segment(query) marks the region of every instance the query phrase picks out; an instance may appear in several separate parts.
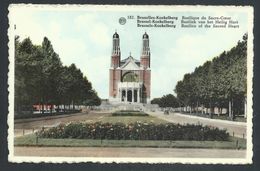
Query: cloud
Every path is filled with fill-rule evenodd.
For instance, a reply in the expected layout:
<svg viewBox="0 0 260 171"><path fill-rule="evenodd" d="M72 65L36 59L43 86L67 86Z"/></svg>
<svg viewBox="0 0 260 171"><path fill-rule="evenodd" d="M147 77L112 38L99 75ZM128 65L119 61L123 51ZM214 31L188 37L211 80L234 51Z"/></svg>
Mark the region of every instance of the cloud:
<svg viewBox="0 0 260 171"><path fill-rule="evenodd" d="M107 26L93 13L89 13L87 14L81 15L75 18L74 22L78 31L79 31L83 34L88 37L91 42L98 46L104 47L108 47L110 44L110 39Z"/></svg>
<svg viewBox="0 0 260 171"><path fill-rule="evenodd" d="M49 19L48 24L46 25L38 19L33 11L29 11L17 10L14 16L16 27L15 33L20 36L21 40L29 36L34 44L41 44L44 36L48 37L52 44L54 49L59 55L64 65L70 65L74 62L88 78L92 83L93 86L102 97L106 97L108 94L108 88L106 89L103 87L108 85L108 75L109 57L109 53L107 56L97 56L97 53L93 52L94 47L101 50L106 49L110 46L110 38L108 35L108 31L104 24L96 22L95 15L81 15L74 18L75 26L78 32L73 35L73 27L69 28L64 27L62 18L59 22L53 18ZM70 34L64 34L67 30ZM108 58L104 61L104 57ZM77 36L82 35L84 36Z"/></svg>
<svg viewBox="0 0 260 171"><path fill-rule="evenodd" d="M110 15L106 13L99 13L82 11L77 13L63 13L55 12L51 14L47 12L49 16L45 17L46 13L42 12L41 14L36 11L24 10L18 10L14 16L17 27L16 32L21 38L30 37L34 44L41 44L44 36L47 36L53 44L54 49L59 55L62 61L65 65L76 64L88 78L101 97L108 98L108 81L112 40L111 38L115 28L119 28L122 59L128 56L130 50L135 58L139 59L140 56L141 36L144 30L136 27L134 23L119 27L117 20L120 14ZM228 50L233 47L246 31L247 27L246 23L240 23L241 27L238 29L206 29L202 30L194 29L177 29L173 31L166 29L149 29L148 34L150 35L151 55L152 89L151 93L152 97L159 97L165 94L172 93L177 82L182 79L184 74L192 71L198 66L218 55L225 50ZM212 12L214 16L230 15L222 12L216 13ZM240 15L231 15L236 18L240 19ZM241 21L247 21L241 18Z"/></svg>
<svg viewBox="0 0 260 171"><path fill-rule="evenodd" d="M69 65L73 63L74 63L77 65L85 62L85 59L86 61L88 57L86 47L84 46L85 44L85 42L79 39L75 38L61 38L59 39L51 39L51 41L55 50L59 55L62 61L65 65Z"/></svg>
<svg viewBox="0 0 260 171"><path fill-rule="evenodd" d="M180 36L176 39L173 47L167 46L160 55L159 53L153 54L153 58L159 56L159 58L155 59L151 58L152 64L152 97L159 97L163 95L163 94L174 93L173 91L177 82L183 78L184 74L189 73L194 71L195 67L202 65L205 61L210 60L218 55L224 51L227 51L234 47L241 38L244 33L243 29L235 31L231 29L229 30L224 30L220 31L211 29L213 30L206 31L202 34L194 34L194 32L187 33Z"/></svg>
<svg viewBox="0 0 260 171"><path fill-rule="evenodd" d="M52 39L56 38L54 39L59 39L61 36L61 29L62 29L60 24L57 22L51 21L50 25L49 26L49 37L54 38Z"/></svg>
<svg viewBox="0 0 260 171"><path fill-rule="evenodd" d="M30 37L30 38L33 42L40 45L46 32L44 30L34 17L34 13L31 11L27 11L15 10L17 11L13 11L13 14L14 22L16 26L15 34L20 36L21 40L25 38Z"/></svg>
<svg viewBox="0 0 260 171"><path fill-rule="evenodd" d="M87 59L86 61L79 63L77 63L77 66L81 69L85 76L87 76L88 80L90 80L94 89L95 89L102 98L107 98L108 96L108 92L109 76L108 67L110 61L108 57L105 61L103 56L94 56L87 54L86 54L85 58Z"/></svg>

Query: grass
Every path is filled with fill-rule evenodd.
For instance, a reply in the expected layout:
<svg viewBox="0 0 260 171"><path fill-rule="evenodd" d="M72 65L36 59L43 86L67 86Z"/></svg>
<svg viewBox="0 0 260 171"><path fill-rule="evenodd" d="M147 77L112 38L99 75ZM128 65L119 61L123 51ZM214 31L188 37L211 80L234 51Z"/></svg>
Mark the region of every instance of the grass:
<svg viewBox="0 0 260 171"><path fill-rule="evenodd" d="M60 147L141 147L164 148L205 148L228 149L246 149L246 140L244 139L234 137L230 137L230 141L165 141L143 140L110 140L78 139L54 139L42 138L38 138L38 143L36 143L36 134L32 134L19 137L14 138L14 146L37 146Z"/></svg>

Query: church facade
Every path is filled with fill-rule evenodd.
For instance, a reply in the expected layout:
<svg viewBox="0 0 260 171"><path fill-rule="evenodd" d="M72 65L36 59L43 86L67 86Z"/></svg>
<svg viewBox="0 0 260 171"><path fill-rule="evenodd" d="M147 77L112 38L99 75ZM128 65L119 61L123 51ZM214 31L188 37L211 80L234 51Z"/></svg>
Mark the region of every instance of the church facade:
<svg viewBox="0 0 260 171"><path fill-rule="evenodd" d="M121 61L120 40L119 35L116 31L113 36L113 42L111 60L111 65L109 71L109 101L113 103L150 103L151 87L151 79L150 56L149 37L147 33L144 33L142 37L142 50L140 60L136 59L130 55Z"/></svg>

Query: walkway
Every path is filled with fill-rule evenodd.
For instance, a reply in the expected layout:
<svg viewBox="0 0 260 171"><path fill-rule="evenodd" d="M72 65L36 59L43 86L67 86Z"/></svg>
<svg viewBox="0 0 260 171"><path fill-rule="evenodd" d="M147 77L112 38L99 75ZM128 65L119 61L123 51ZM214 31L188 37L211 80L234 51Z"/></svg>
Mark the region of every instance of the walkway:
<svg viewBox="0 0 260 171"><path fill-rule="evenodd" d="M147 157L151 158L156 157L178 157L201 158L246 158L246 150L241 150L219 149L193 149L187 148L189 149L181 148L118 148L96 147L14 147L14 156L28 156L51 157Z"/></svg>
<svg viewBox="0 0 260 171"><path fill-rule="evenodd" d="M205 118L195 116L191 116L183 114L177 113L171 113L168 115L163 114L163 112L146 112L151 115L165 120L169 122L184 124L188 124L186 123L193 124L197 124L208 125L220 128L221 129L227 129L231 136L232 136L234 132L234 136L242 138L246 138L246 123L242 123L229 121L220 120Z"/></svg>

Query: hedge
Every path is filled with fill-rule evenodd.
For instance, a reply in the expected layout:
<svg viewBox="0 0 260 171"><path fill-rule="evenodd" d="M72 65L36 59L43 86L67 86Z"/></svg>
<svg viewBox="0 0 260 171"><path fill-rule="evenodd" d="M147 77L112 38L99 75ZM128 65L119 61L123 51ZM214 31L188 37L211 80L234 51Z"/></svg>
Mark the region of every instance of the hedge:
<svg viewBox="0 0 260 171"><path fill-rule="evenodd" d="M113 124L111 123L105 123L97 122L95 123L70 123L65 125L61 123L59 126L51 128L46 130L43 129L37 133L40 138L65 138L88 139L97 139L120 140L184 140L207 141L215 141L213 140L222 141L228 141L229 135L226 130L222 130L214 127L190 124L184 125L170 123L166 124L145 123L137 122L128 124L118 123Z"/></svg>
<svg viewBox="0 0 260 171"><path fill-rule="evenodd" d="M120 110L116 112L124 112L128 113L135 112L133 113L137 112L141 112L138 110Z"/></svg>

